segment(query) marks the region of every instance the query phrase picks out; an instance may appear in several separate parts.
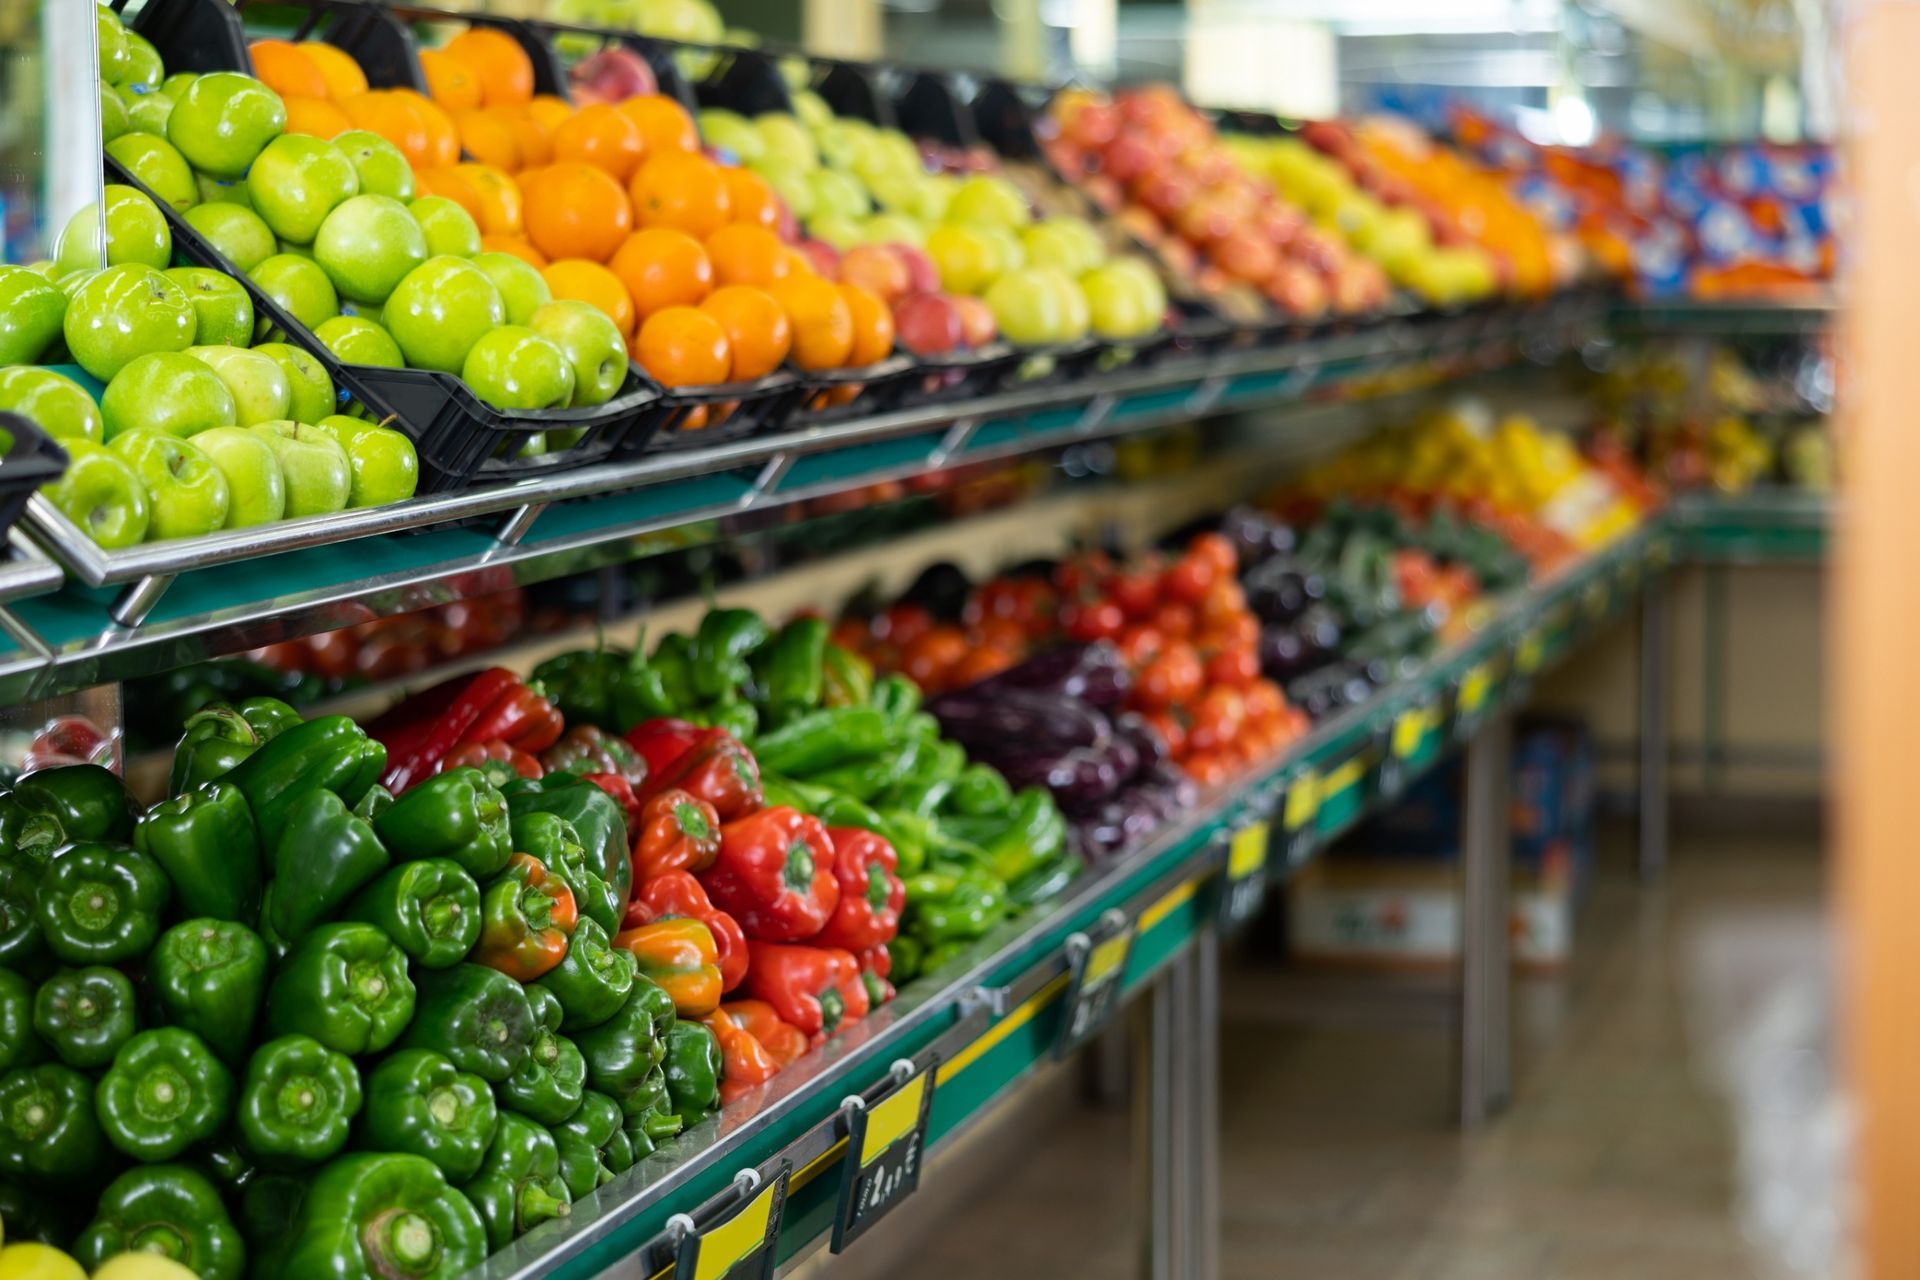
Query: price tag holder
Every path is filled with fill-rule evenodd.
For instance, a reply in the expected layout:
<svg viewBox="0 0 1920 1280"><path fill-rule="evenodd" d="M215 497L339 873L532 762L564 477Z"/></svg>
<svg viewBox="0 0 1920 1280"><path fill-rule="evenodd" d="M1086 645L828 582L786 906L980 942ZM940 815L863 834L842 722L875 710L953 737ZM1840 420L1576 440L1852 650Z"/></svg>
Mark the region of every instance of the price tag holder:
<svg viewBox="0 0 1920 1280"><path fill-rule="evenodd" d="M1260 909L1267 885L1271 824L1263 819L1241 828L1227 844L1218 899L1218 926L1222 932L1231 932L1248 922Z"/></svg>
<svg viewBox="0 0 1920 1280"><path fill-rule="evenodd" d="M1520 640L1514 659L1516 672L1529 679L1538 672L1544 661L1545 645L1544 628L1536 628L1527 632Z"/></svg>
<svg viewBox="0 0 1920 1280"><path fill-rule="evenodd" d="M1404 710L1395 717L1385 735L1378 775L1378 789L1381 796L1390 800L1398 797L1405 788L1409 762L1418 751L1425 734L1429 708L1421 706Z"/></svg>
<svg viewBox="0 0 1920 1280"><path fill-rule="evenodd" d="M1318 818L1321 799L1322 779L1318 770L1310 768L1297 775L1289 782L1282 806L1282 830L1285 843L1285 854L1289 868L1297 868L1310 859L1318 846Z"/></svg>
<svg viewBox="0 0 1920 1280"><path fill-rule="evenodd" d="M1134 921L1116 909L1106 912L1092 931L1075 935L1068 941L1069 982L1066 994L1065 1016L1055 1050L1056 1058L1066 1059L1104 1028L1118 1006L1124 973L1136 932Z"/></svg>
<svg viewBox="0 0 1920 1280"><path fill-rule="evenodd" d="M703 1228L686 1230L677 1249L674 1274L687 1280L772 1280L775 1269L778 1235L792 1165L784 1160L775 1176L755 1186L734 1211ZM758 1176L744 1170L741 1179Z"/></svg>
<svg viewBox="0 0 1920 1280"><path fill-rule="evenodd" d="M1487 707L1492 685L1493 674L1491 664L1481 663L1471 668L1462 675L1457 686L1454 703L1454 733L1457 740L1465 741L1471 738L1481 722Z"/></svg>
<svg viewBox="0 0 1920 1280"><path fill-rule="evenodd" d="M1611 596L1608 584L1604 579L1593 581L1586 589L1583 596L1583 608L1590 622L1597 622L1603 619L1609 611L1611 603Z"/></svg>
<svg viewBox="0 0 1920 1280"><path fill-rule="evenodd" d="M917 1067L905 1058L893 1065L895 1085L875 1102L850 1097L845 1104L849 1128L839 1202L831 1243L832 1252L837 1254L917 1190L925 1152L926 1134L936 1079L933 1062Z"/></svg>

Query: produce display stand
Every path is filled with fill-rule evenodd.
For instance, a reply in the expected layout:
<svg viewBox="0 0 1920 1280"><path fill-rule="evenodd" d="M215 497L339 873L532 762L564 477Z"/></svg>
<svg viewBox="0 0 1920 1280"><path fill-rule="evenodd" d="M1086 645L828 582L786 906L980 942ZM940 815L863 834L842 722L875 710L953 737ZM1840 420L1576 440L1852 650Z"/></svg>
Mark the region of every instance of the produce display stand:
<svg viewBox="0 0 1920 1280"><path fill-rule="evenodd" d="M1790 490L1760 489L1739 495L1690 496L1675 505L1674 520L1688 561L1719 565L1744 565L1817 562L1825 559L1834 503L1828 494Z"/></svg>

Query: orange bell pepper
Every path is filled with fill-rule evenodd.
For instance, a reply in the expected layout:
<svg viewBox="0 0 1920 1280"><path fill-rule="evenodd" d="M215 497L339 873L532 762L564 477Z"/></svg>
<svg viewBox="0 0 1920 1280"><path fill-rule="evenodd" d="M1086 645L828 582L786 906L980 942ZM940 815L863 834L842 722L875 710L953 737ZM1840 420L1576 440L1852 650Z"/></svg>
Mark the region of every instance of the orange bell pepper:
<svg viewBox="0 0 1920 1280"><path fill-rule="evenodd" d="M722 1008L700 1019L714 1034L722 1052L724 1073L721 1088L722 1104L730 1104L738 1097L772 1078L783 1065L749 1032Z"/></svg>
<svg viewBox="0 0 1920 1280"><path fill-rule="evenodd" d="M704 923L691 918L672 917L623 931L615 937L615 945L631 952L637 959L639 972L665 990L680 1017L697 1019L713 1012L719 1005L724 988L713 934Z"/></svg>
<svg viewBox="0 0 1920 1280"><path fill-rule="evenodd" d="M741 1029L751 1035L769 1054L781 1069L805 1055L809 1048L808 1036L798 1028L782 1020L772 1005L760 1000L729 1001L721 1008Z"/></svg>

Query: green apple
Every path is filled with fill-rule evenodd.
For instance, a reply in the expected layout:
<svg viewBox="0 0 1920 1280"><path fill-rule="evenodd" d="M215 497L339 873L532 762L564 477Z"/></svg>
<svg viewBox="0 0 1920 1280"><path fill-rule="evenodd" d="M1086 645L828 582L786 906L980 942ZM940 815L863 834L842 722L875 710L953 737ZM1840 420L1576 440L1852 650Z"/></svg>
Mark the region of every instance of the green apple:
<svg viewBox="0 0 1920 1280"><path fill-rule="evenodd" d="M126 133L130 126L128 108L117 93L109 87L104 87L100 93L103 142L109 142Z"/></svg>
<svg viewBox="0 0 1920 1280"><path fill-rule="evenodd" d="M303 245L311 244L324 220L337 206L359 193L359 174L345 152L330 141L306 135L291 134L277 137L265 147L246 174L246 187L253 208L281 240Z"/></svg>
<svg viewBox="0 0 1920 1280"><path fill-rule="evenodd" d="M762 156L807 169L816 168L820 162L820 154L810 130L793 116L783 113L768 112L755 117L752 123L762 145ZM747 157L741 156L742 162L748 162Z"/></svg>
<svg viewBox="0 0 1920 1280"><path fill-rule="evenodd" d="M500 252L484 252L474 256L471 261L491 279L502 297L508 323L526 325L535 310L552 300L551 288L538 270L524 260L512 254Z"/></svg>
<svg viewBox="0 0 1920 1280"><path fill-rule="evenodd" d="M163 90L154 89L126 94L125 106L129 130L143 132L165 138L172 111L177 99Z"/></svg>
<svg viewBox="0 0 1920 1280"><path fill-rule="evenodd" d="M815 211L813 187L809 179L809 171L794 165L775 163L769 160L754 168L787 206L794 216L803 222L810 218Z"/></svg>
<svg viewBox="0 0 1920 1280"><path fill-rule="evenodd" d="M161 92L168 94L176 103L199 78L200 72L182 71L169 74L163 79L159 87Z"/></svg>
<svg viewBox="0 0 1920 1280"><path fill-rule="evenodd" d="M359 419L332 414L313 425L334 438L346 453L351 471L349 506L357 508L380 506L414 497L420 473L415 445L404 433Z"/></svg>
<svg viewBox="0 0 1920 1280"><path fill-rule="evenodd" d="M104 188L106 210L105 265L136 263L159 269L169 265L172 253L171 234L157 206L147 196L130 186L111 184ZM100 265L100 204L90 203L72 216L59 236L55 251L56 266L63 270L77 270Z"/></svg>
<svg viewBox="0 0 1920 1280"><path fill-rule="evenodd" d="M999 244L980 228L973 226L942 225L934 228L928 233L925 249L939 271L941 288L950 293L973 295L981 294L1003 270Z"/></svg>
<svg viewBox="0 0 1920 1280"><path fill-rule="evenodd" d="M872 211L868 197L858 181L849 175L830 169L818 169L807 175L813 198L813 217L837 215L850 219L859 219L868 216Z"/></svg>
<svg viewBox="0 0 1920 1280"><path fill-rule="evenodd" d="M869 155L872 145L871 126L860 120L833 118L815 127L813 136L817 147L817 160L837 169L855 171Z"/></svg>
<svg viewBox="0 0 1920 1280"><path fill-rule="evenodd" d="M865 220L838 213L820 213L807 222L807 232L812 238L823 242L842 252L866 242L864 227Z"/></svg>
<svg viewBox="0 0 1920 1280"><path fill-rule="evenodd" d="M478 227L471 215L455 201L443 196L428 196L415 199L407 207L424 235L428 254L435 256L448 255L470 259L481 251L481 237Z"/></svg>
<svg viewBox="0 0 1920 1280"><path fill-rule="evenodd" d="M118 17L110 9L96 9L98 64L102 80L107 84L118 85L126 74L129 62L125 30Z"/></svg>
<svg viewBox="0 0 1920 1280"><path fill-rule="evenodd" d="M1049 219L1023 229L1020 238L1028 263L1035 266L1055 267L1076 277L1091 270L1099 264L1104 252L1096 239L1090 243L1077 227L1069 224L1079 220Z"/></svg>
<svg viewBox="0 0 1920 1280"><path fill-rule="evenodd" d="M62 445L70 460L64 473L42 490L57 509L100 547L111 550L137 545L145 538L151 520L144 486L125 461L103 445L88 440L68 438Z"/></svg>
<svg viewBox="0 0 1920 1280"><path fill-rule="evenodd" d="M986 291L983 299L992 311L1001 335L1013 344L1026 346L1050 344L1061 340L1068 327L1067 300L1049 268L1024 268L1002 274Z"/></svg>
<svg viewBox="0 0 1920 1280"><path fill-rule="evenodd" d="M795 115L810 128L816 130L834 120L832 110L818 94L810 90L801 89L793 92L791 98Z"/></svg>
<svg viewBox="0 0 1920 1280"><path fill-rule="evenodd" d="M251 197L243 180L217 179L203 173L196 173L201 203L220 203L233 204L249 210L253 209Z"/></svg>
<svg viewBox="0 0 1920 1280"><path fill-rule="evenodd" d="M1011 228L1025 227L1032 219L1031 211L1024 196L1006 179L991 175L976 174L965 179L955 191L948 206L946 217L949 222Z"/></svg>
<svg viewBox="0 0 1920 1280"><path fill-rule="evenodd" d="M287 419L291 411L291 383L286 370L271 355L231 345L201 345L189 348L185 354L202 362L218 376L232 395L236 410L234 425L246 427L262 422Z"/></svg>
<svg viewBox="0 0 1920 1280"><path fill-rule="evenodd" d="M221 427L197 434L192 443L208 456L226 479L230 497L225 524L227 528L249 527L278 521L285 515L286 497L285 483L275 449L251 430L239 427Z"/></svg>
<svg viewBox="0 0 1920 1280"><path fill-rule="evenodd" d="M197 77L177 100L167 123L168 138L196 169L222 178L240 178L269 144L283 135L286 122L285 106L277 94L252 76L231 72L212 72Z"/></svg>
<svg viewBox="0 0 1920 1280"><path fill-rule="evenodd" d="M929 229L916 219L894 213L871 216L860 224L861 243L870 244L905 244L924 249Z"/></svg>
<svg viewBox="0 0 1920 1280"><path fill-rule="evenodd" d="M186 291L196 310L195 342L200 345L245 344L251 340L254 330L255 318L251 297L238 282L218 271L199 267L182 267L168 269L165 274Z"/></svg>
<svg viewBox="0 0 1920 1280"><path fill-rule="evenodd" d="M308 352L284 343L268 343L255 346L254 351L273 357L287 374L291 393L289 419L310 423L336 411L336 390L324 366Z"/></svg>
<svg viewBox="0 0 1920 1280"><path fill-rule="evenodd" d="M396 288L383 309L383 324L399 346L409 366L459 374L463 368L469 352L482 335L505 322L505 306L499 291L485 272L463 258L438 255L410 272Z"/></svg>
<svg viewBox="0 0 1920 1280"><path fill-rule="evenodd" d="M72 293L63 322L64 341L75 360L93 376L107 383L137 357L154 352L178 352L193 344L197 313L185 290L159 270L138 263L111 266L90 276Z"/></svg>
<svg viewBox="0 0 1920 1280"><path fill-rule="evenodd" d="M165 73L162 60L154 45L134 31L124 31L123 36L126 46L127 64L118 83L121 88L134 89L141 88L158 89Z"/></svg>
<svg viewBox="0 0 1920 1280"><path fill-rule="evenodd" d="M1139 338L1153 332L1160 326L1166 307L1166 297L1162 283L1150 270L1136 270L1123 260L1100 265L1081 276L1080 283L1088 304L1091 330L1098 336L1109 339Z"/></svg>
<svg viewBox="0 0 1920 1280"><path fill-rule="evenodd" d="M707 108L698 112L696 118L700 136L709 147L730 152L741 165L752 165L766 155L766 139L750 120L735 112L719 108Z"/></svg>
<svg viewBox="0 0 1920 1280"><path fill-rule="evenodd" d="M198 201L198 187L191 168L177 150L162 138L146 132L131 132L106 143L105 150L157 197L179 211L184 211Z"/></svg>
<svg viewBox="0 0 1920 1280"><path fill-rule="evenodd" d="M61 440L77 439L98 442L104 439L104 425L98 404L90 393L66 376L49 369L20 366L0 370L0 411L17 413L32 421L51 436Z"/></svg>
<svg viewBox="0 0 1920 1280"><path fill-rule="evenodd" d="M380 135L364 130L352 130L337 135L332 141L348 158L358 174L360 193L382 195L405 202L413 199L416 187L412 168L398 148Z"/></svg>
<svg viewBox="0 0 1920 1280"><path fill-rule="evenodd" d="M391 368L405 368L405 361L398 345L380 325L363 316L341 315L328 320L315 330L315 335L342 363Z"/></svg>
<svg viewBox="0 0 1920 1280"><path fill-rule="evenodd" d="M381 195L357 195L341 203L323 221L313 243L314 261L321 267L342 297L368 304L382 304L402 278L427 260L430 238L400 201ZM451 201L447 202L472 226L472 220Z"/></svg>
<svg viewBox="0 0 1920 1280"><path fill-rule="evenodd" d="M225 526L230 508L230 488L222 471L206 453L184 439L151 430L139 430L120 435L108 447L128 464L144 487L150 514L149 540L203 536Z"/></svg>
<svg viewBox="0 0 1920 1280"><path fill-rule="evenodd" d="M483 402L502 410L564 409L572 399L575 377L568 355L553 343L526 326L502 325L481 336L473 345L460 372L463 380Z"/></svg>
<svg viewBox="0 0 1920 1280"><path fill-rule="evenodd" d="M309 330L338 314L338 299L333 284L324 270L314 260L280 252L264 260L248 273L249 277L278 304ZM261 325L266 326L266 317L261 317Z"/></svg>
<svg viewBox="0 0 1920 1280"><path fill-rule="evenodd" d="M619 391L628 373L629 356L618 327L602 310L585 302L573 299L554 300L533 310L526 326L563 351L575 377L570 407L589 407L603 404Z"/></svg>
<svg viewBox="0 0 1920 1280"><path fill-rule="evenodd" d="M264 221L249 208L237 204L217 202L194 205L183 213L184 220L224 258L242 273L250 271L276 252L276 240Z"/></svg>
<svg viewBox="0 0 1920 1280"><path fill-rule="evenodd" d="M249 429L273 448L285 481L286 497L285 518L327 514L346 509L351 491L351 467L345 451L332 436L312 426L288 420L259 424Z"/></svg>
<svg viewBox="0 0 1920 1280"><path fill-rule="evenodd" d="M0 265L0 366L30 363L37 360L50 344L60 336L68 299L64 291L41 274L22 266Z"/></svg>
<svg viewBox="0 0 1920 1280"><path fill-rule="evenodd" d="M311 245L302 245L282 240L276 242L276 249L277 253L312 261L314 257Z"/></svg>
<svg viewBox="0 0 1920 1280"><path fill-rule="evenodd" d="M1061 326L1055 341L1073 342L1085 339L1090 329L1090 307L1086 294L1076 279L1062 270L1052 267L1033 268L1042 273L1060 298L1062 317Z"/></svg>
<svg viewBox="0 0 1920 1280"><path fill-rule="evenodd" d="M183 352L152 352L131 361L109 381L101 401L105 439L109 444L124 433L147 430L184 438L213 427L237 424L237 409L234 397L220 377L205 363Z"/></svg>

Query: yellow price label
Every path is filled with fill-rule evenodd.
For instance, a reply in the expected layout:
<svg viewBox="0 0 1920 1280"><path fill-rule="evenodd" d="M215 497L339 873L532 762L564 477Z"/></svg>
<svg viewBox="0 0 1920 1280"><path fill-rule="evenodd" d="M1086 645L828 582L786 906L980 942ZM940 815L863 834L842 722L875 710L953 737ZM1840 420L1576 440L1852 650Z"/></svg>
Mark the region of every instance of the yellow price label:
<svg viewBox="0 0 1920 1280"><path fill-rule="evenodd" d="M1416 753L1425 734L1428 721L1428 710L1423 707L1409 710L1400 714L1396 719L1391 736L1391 751L1394 757L1402 760L1410 758Z"/></svg>
<svg viewBox="0 0 1920 1280"><path fill-rule="evenodd" d="M767 1244L775 1213L784 1199L786 1178L782 1175L766 1182L753 1198L729 1219L699 1235L693 1270L694 1280L722 1280L737 1266Z"/></svg>
<svg viewBox="0 0 1920 1280"><path fill-rule="evenodd" d="M1130 923L1126 928L1097 944L1087 958L1082 979L1082 988L1096 986L1109 977L1124 963L1129 953L1132 940L1132 927Z"/></svg>
<svg viewBox="0 0 1920 1280"><path fill-rule="evenodd" d="M884 1155L891 1146L912 1131L918 1125L923 1099L927 1089L930 1073L922 1070L892 1094L868 1109L861 1163L863 1168Z"/></svg>
<svg viewBox="0 0 1920 1280"><path fill-rule="evenodd" d="M1235 834L1229 846L1227 862L1227 876L1233 880L1243 879L1257 872L1267 861L1269 838L1269 825L1262 822L1243 828Z"/></svg>
<svg viewBox="0 0 1920 1280"><path fill-rule="evenodd" d="M1320 776L1316 770L1308 770L1294 779L1289 786L1283 812L1283 824L1288 832L1297 831L1309 824L1317 817L1320 803Z"/></svg>
<svg viewBox="0 0 1920 1280"><path fill-rule="evenodd" d="M1543 663L1545 641L1542 633L1536 630L1530 632L1522 638L1515 656L1515 666L1523 675L1533 675Z"/></svg>
<svg viewBox="0 0 1920 1280"><path fill-rule="evenodd" d="M1491 668L1484 663L1471 668L1462 678L1456 702L1456 708L1459 714L1470 715L1477 713L1485 704L1492 682Z"/></svg>

